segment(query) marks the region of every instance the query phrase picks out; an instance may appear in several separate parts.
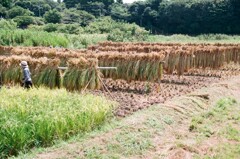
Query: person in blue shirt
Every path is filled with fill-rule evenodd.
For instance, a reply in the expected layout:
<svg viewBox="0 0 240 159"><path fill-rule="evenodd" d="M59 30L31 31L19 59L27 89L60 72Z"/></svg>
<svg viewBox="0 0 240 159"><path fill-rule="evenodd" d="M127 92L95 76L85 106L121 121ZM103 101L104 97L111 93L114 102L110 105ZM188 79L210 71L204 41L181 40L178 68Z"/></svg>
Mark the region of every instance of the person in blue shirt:
<svg viewBox="0 0 240 159"><path fill-rule="evenodd" d="M23 74L23 84L24 88L28 89L32 87L32 83L31 74L29 69L28 64L26 61L22 61L20 64L21 68L22 66Z"/></svg>

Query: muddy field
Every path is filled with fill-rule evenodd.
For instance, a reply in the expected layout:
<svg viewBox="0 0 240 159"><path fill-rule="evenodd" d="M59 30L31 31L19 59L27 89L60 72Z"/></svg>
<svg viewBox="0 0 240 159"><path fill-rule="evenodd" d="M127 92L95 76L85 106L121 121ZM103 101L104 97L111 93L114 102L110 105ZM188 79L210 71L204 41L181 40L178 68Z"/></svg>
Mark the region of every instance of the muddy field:
<svg viewBox="0 0 240 159"><path fill-rule="evenodd" d="M197 70L191 71L183 76L180 77L176 75L164 75L162 80L158 83L143 82L137 81L133 81L129 83L123 80L103 79L107 89L102 88L101 90L95 91L91 91L91 93L99 95L103 95L108 98L117 102L118 102L118 107L115 109L114 114L120 117L124 117L133 113L137 111L148 107L156 104L163 103L168 100L174 97L183 95L191 92L197 89L210 86L212 83L216 83L222 80L228 79L235 75L240 74L240 67L238 66L229 65L217 71L213 71L207 70L203 71L201 70Z"/></svg>

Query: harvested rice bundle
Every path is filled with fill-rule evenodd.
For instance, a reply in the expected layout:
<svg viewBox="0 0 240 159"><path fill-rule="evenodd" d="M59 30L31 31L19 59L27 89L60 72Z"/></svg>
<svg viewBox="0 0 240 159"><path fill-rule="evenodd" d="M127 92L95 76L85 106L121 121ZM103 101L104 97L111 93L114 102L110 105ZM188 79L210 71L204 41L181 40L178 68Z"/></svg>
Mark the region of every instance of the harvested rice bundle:
<svg viewBox="0 0 240 159"><path fill-rule="evenodd" d="M51 88L60 87L60 75L57 68L60 62L58 59L52 60L48 60L47 58L35 59L32 58L28 56L11 56L9 57L1 57L0 60L0 68L1 78L2 84L12 84L16 85L21 83L22 81L22 72L21 68L18 64L22 61L27 61L29 65L32 76L32 79L35 86L38 86L43 85Z"/></svg>
<svg viewBox="0 0 240 159"><path fill-rule="evenodd" d="M115 70L103 70L104 77L116 79L124 79L128 81L136 80L141 81L155 81L161 78L162 74L162 61L164 57L160 54L156 53L146 54L132 54L126 55L118 53L119 54L111 54L103 53L105 54L100 54L98 55L99 63L101 66L109 67L107 66L113 67L117 67L117 71Z"/></svg>
<svg viewBox="0 0 240 159"><path fill-rule="evenodd" d="M64 75L63 82L63 86L68 90L72 91L77 90L79 91L85 88L92 89L100 89L101 87L100 77L101 75L100 71L97 68L98 64L98 60L94 58L92 58L86 59L82 57L81 57L77 59L74 59L76 58L68 60L68 69Z"/></svg>
<svg viewBox="0 0 240 159"><path fill-rule="evenodd" d="M3 55L10 54L10 53L13 48L14 47L2 46L0 44L0 55Z"/></svg>
<svg viewBox="0 0 240 159"><path fill-rule="evenodd" d="M32 75L32 79L35 86L43 86L41 85L48 87L52 89L55 88L60 88L61 86L61 80L60 73L58 69L59 63L60 65L60 60L58 59L53 59L41 58L39 59L33 60L29 62L30 67L33 68Z"/></svg>
<svg viewBox="0 0 240 159"><path fill-rule="evenodd" d="M10 84L14 85L16 84L20 84L22 80L22 71L20 66L19 65L20 62L24 60L28 60L32 58L28 57L23 57L13 56L9 57L3 56L0 59L0 64L1 82L3 84Z"/></svg>

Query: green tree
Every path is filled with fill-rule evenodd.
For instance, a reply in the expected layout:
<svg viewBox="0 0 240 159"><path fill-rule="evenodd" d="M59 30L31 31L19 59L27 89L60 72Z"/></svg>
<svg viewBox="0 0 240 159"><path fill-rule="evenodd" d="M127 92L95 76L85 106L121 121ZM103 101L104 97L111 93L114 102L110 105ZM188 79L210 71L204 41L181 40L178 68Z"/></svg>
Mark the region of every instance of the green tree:
<svg viewBox="0 0 240 159"><path fill-rule="evenodd" d="M22 7L17 6L15 7L14 7L9 10L8 9L7 16L7 17L11 19L17 16L29 16L33 15L33 13L27 9L22 8Z"/></svg>
<svg viewBox="0 0 240 159"><path fill-rule="evenodd" d="M65 24L72 24L77 23L82 26L86 26L87 25L95 20L95 17L91 14L85 11L74 9L76 8L73 8L69 9L65 9L63 13L62 22Z"/></svg>
<svg viewBox="0 0 240 159"><path fill-rule="evenodd" d="M1 19L0 22L0 29L6 29L13 30L17 28L17 22L16 24L13 20L9 20Z"/></svg>
<svg viewBox="0 0 240 159"><path fill-rule="evenodd" d="M67 8L72 8L76 6L78 4L83 5L83 6L87 5L88 2L102 2L105 6L107 8L112 4L114 3L114 0L89 0L91 1L87 0L63 0L63 1L66 5Z"/></svg>
<svg viewBox="0 0 240 159"><path fill-rule="evenodd" d="M123 0L118 0L115 2L122 4L123 4Z"/></svg>
<svg viewBox="0 0 240 159"><path fill-rule="evenodd" d="M7 7L8 8L12 6L13 0L0 0L0 4L4 7Z"/></svg>
<svg viewBox="0 0 240 159"><path fill-rule="evenodd" d="M87 2L87 4L80 4L78 8L78 9L83 10L90 13L96 17L104 16L107 12L107 10L105 8L105 4L102 2Z"/></svg>
<svg viewBox="0 0 240 159"><path fill-rule="evenodd" d="M56 9L52 9L54 10L51 10L45 13L44 16L44 20L48 23L60 23L62 18L61 13L60 15L60 11L59 13Z"/></svg>
<svg viewBox="0 0 240 159"><path fill-rule="evenodd" d="M35 16L39 16L39 17L44 15L47 11L51 10L51 6L46 2L43 0L19 0L14 4L16 5L26 9L28 9L33 12Z"/></svg>
<svg viewBox="0 0 240 159"><path fill-rule="evenodd" d="M0 17L6 17L7 12L7 8L3 7L0 3Z"/></svg>
<svg viewBox="0 0 240 159"><path fill-rule="evenodd" d="M110 14L113 19L118 20L123 20L125 21L129 20L129 19L131 15L129 14L127 6L124 4L119 3L115 3L111 5L110 8Z"/></svg>
<svg viewBox="0 0 240 159"><path fill-rule="evenodd" d="M35 18L31 16L18 16L13 19L15 23L16 21L17 25L18 26L21 28L25 28L29 25L34 24L36 24Z"/></svg>
<svg viewBox="0 0 240 159"><path fill-rule="evenodd" d="M65 4L67 8L74 8L77 4L81 3L79 4L84 4L82 3L83 1L84 0L63 0L63 1ZM88 2L86 0L85 1Z"/></svg>

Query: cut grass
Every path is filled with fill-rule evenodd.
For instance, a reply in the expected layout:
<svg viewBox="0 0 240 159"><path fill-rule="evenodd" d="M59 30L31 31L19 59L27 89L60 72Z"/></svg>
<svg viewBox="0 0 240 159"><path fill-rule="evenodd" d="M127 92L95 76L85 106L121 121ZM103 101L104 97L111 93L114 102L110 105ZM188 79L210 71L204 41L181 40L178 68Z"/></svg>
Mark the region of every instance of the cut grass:
<svg viewBox="0 0 240 159"><path fill-rule="evenodd" d="M47 146L51 145L58 139L66 139L73 135L90 131L94 128L99 126L111 115L113 103L101 97L96 97L92 95L80 95L69 93L63 89L59 90L50 90L42 88L37 89L25 90L16 87L11 89L3 88L0 91L0 158L4 158L8 156L17 155L20 151L27 152L31 147Z"/></svg>
<svg viewBox="0 0 240 159"><path fill-rule="evenodd" d="M213 108L202 114L193 118L189 129L194 132L199 140L200 146L204 141L209 140L213 137L220 139L218 144L213 147L210 147L208 151L205 155L195 155L194 157L198 159L202 158L207 159L213 158L220 159L228 158L231 159L240 158L240 129L239 125L240 123L239 106L234 99L226 98L219 101Z"/></svg>

